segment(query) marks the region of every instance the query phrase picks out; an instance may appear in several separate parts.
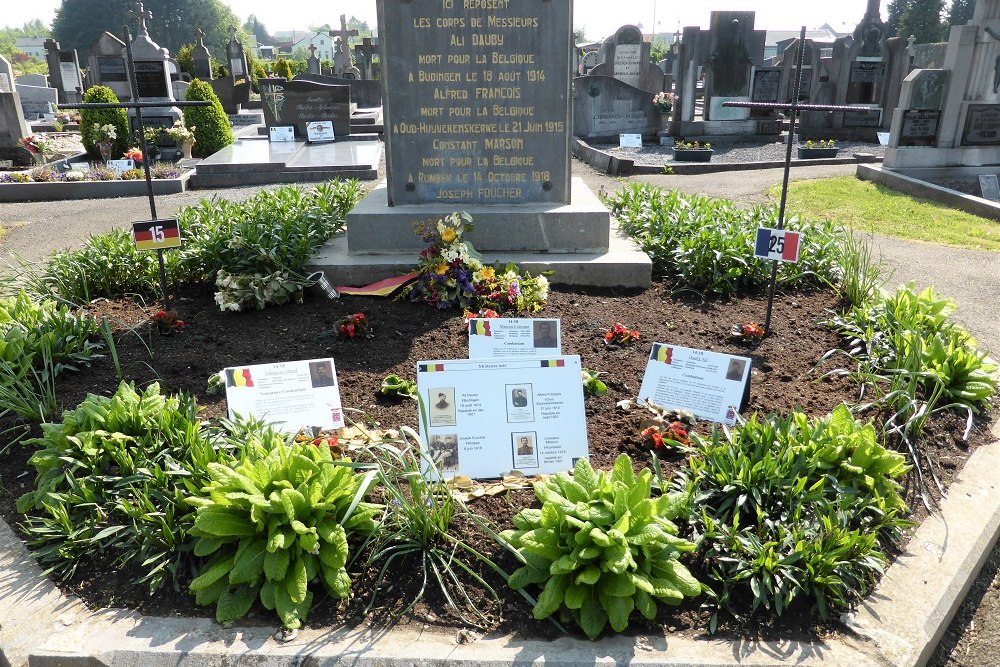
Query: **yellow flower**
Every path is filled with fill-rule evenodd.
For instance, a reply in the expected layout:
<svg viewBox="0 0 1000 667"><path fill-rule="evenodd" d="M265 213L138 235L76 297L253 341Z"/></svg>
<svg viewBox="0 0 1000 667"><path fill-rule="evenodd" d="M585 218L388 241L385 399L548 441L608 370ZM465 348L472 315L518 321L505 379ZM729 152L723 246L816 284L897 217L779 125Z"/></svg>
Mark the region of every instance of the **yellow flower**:
<svg viewBox="0 0 1000 667"><path fill-rule="evenodd" d="M445 228L441 233L441 237L442 241L446 243L450 243L456 240L457 234L455 230L451 228Z"/></svg>
<svg viewBox="0 0 1000 667"><path fill-rule="evenodd" d="M491 281L495 279L495 271L493 267L483 267L479 272L479 279L487 281Z"/></svg>
<svg viewBox="0 0 1000 667"><path fill-rule="evenodd" d="M434 268L434 272L438 275L443 275L447 273L449 266L445 263L440 263Z"/></svg>

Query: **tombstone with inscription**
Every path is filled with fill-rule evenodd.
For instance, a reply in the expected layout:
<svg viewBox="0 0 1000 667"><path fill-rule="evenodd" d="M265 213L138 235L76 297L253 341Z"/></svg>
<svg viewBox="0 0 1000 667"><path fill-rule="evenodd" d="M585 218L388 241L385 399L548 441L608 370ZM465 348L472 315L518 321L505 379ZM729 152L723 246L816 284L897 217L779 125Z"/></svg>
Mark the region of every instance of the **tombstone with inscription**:
<svg viewBox="0 0 1000 667"><path fill-rule="evenodd" d="M5 93L15 92L15 79L13 69L9 61L0 53L0 92Z"/></svg>
<svg viewBox="0 0 1000 667"><path fill-rule="evenodd" d="M205 81L210 81L214 79L212 68L212 58L210 53L204 42L205 32L199 28L196 32L196 44L192 51L193 71L194 77Z"/></svg>
<svg viewBox="0 0 1000 667"><path fill-rule="evenodd" d="M382 103L382 87L380 82L376 80L360 79L346 79L329 75L303 73L295 76L293 80L311 81L328 85L348 86L350 90L350 98L352 107L372 109L380 107Z"/></svg>
<svg viewBox="0 0 1000 667"><path fill-rule="evenodd" d="M131 99L131 87L128 77L125 55L125 43L117 37L109 32L104 32L91 48L88 57L88 68L91 85L101 85L109 88L115 93L119 100Z"/></svg>
<svg viewBox="0 0 1000 667"><path fill-rule="evenodd" d="M607 210L579 179L570 179L570 96L569 63L572 33L571 2L499 3L408 2L377 0L382 67L387 181L371 191L349 214L347 240L323 252L321 266L349 284L358 284L411 270L424 244L413 230L413 223L441 218L456 211L468 211L476 224L468 239L491 261L516 258L524 269L534 271L556 269L555 282L575 284L649 285L649 273L643 260L629 254L637 263L617 262L610 254L610 217Z"/></svg>
<svg viewBox="0 0 1000 667"><path fill-rule="evenodd" d="M952 27L942 69L915 69L905 78L899 98L899 103L893 114L889 145L886 151L884 167L905 173L912 169L928 175L971 175L978 169L988 170L991 165L1000 164L1000 75L995 74L1000 70L1000 0L977 0L972 20L968 24Z"/></svg>
<svg viewBox="0 0 1000 667"><path fill-rule="evenodd" d="M311 74L321 74L321 66L320 59L315 54L316 50L317 50L315 45L310 44L309 49L310 54L307 59L307 71Z"/></svg>
<svg viewBox="0 0 1000 667"><path fill-rule="evenodd" d="M30 134L25 121L21 106L20 97L12 85L8 91L3 85L5 76L13 83L12 70L8 61L0 53L0 160L24 161L27 157L26 152L19 145L18 141Z"/></svg>
<svg viewBox="0 0 1000 667"><path fill-rule="evenodd" d="M171 103L175 102L172 83L168 66L169 54L167 48L162 48L150 38L146 23L151 17L151 13L142 9L141 3L135 16L138 21L138 33L132 42L131 48L133 56L136 88L139 102L162 102L162 106L143 108L143 125L147 128L169 128L182 118L181 111ZM168 151L179 151L178 146L162 134L157 143ZM130 128L136 132L136 109L128 109Z"/></svg>
<svg viewBox="0 0 1000 667"><path fill-rule="evenodd" d="M754 30L755 13L740 11L713 11L711 15L709 38L709 54L705 63L705 107L704 116L706 121L744 121L750 119L750 109L723 107L726 101L739 102L750 101L751 87L751 75L754 65L763 66L762 41L759 32Z"/></svg>
<svg viewBox="0 0 1000 667"><path fill-rule="evenodd" d="M61 49L59 43L49 38L44 43L51 84L58 92L58 102L63 103L79 103L82 99L82 80L77 53L75 49Z"/></svg>
<svg viewBox="0 0 1000 667"><path fill-rule="evenodd" d="M333 121L335 136L347 135L351 134L350 119L355 107L351 104L350 87L345 85L332 85L299 79L289 81L281 78L265 78L258 81L262 102L265 125L269 128L277 126L295 126L295 138L305 139L307 135L306 125L313 121Z"/></svg>
<svg viewBox="0 0 1000 667"><path fill-rule="evenodd" d="M15 88L20 97L21 106L25 119L32 120L41 118L50 113L58 104L58 90L45 86L25 85L18 82Z"/></svg>
<svg viewBox="0 0 1000 667"><path fill-rule="evenodd" d="M28 74L26 75L17 76L15 79L17 85L33 86L38 87L49 87L47 75L37 74Z"/></svg>
<svg viewBox="0 0 1000 667"><path fill-rule="evenodd" d="M599 63L587 73L593 76L609 76L640 90L656 93L666 90L665 73L651 61L651 45L643 40L641 29L635 26L627 25L618 29L615 34L604 42L598 56Z"/></svg>

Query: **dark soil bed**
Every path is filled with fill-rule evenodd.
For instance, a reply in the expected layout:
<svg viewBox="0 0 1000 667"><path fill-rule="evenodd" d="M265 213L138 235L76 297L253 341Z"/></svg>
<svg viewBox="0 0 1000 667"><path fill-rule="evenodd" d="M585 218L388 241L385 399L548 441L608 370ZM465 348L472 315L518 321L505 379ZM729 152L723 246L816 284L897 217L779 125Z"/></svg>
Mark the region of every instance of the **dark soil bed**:
<svg viewBox="0 0 1000 667"><path fill-rule="evenodd" d="M226 416L225 399L205 394L208 375L230 366L330 356L334 357L344 406L366 412L384 428L418 425L415 402L386 400L377 394L382 378L391 372L413 380L417 360L467 358L467 342L460 313L399 301L355 297L242 313L220 313L209 291L184 290L174 307L187 324L184 332L162 337L146 323L156 305L138 305L129 300L97 301L88 310L112 321L124 375L141 385L157 380L165 390L195 393L207 419ZM786 413L798 407L813 416L822 416L842 402L855 402L857 390L845 377L820 377L831 367L817 368L817 359L839 344L835 333L817 322L837 305L835 296L825 290L782 294L775 300L772 334L757 346L736 345L728 335L733 323L764 320L766 297L758 296L703 302L671 299L667 286L660 283L641 293L554 290L541 316L561 318L564 353L581 355L583 366L601 372L610 392L586 400L589 449L594 468L609 468L619 453L628 453L639 467L651 461L638 436L639 410L623 411L616 403L636 396L652 341L748 356L754 360L748 411ZM104 563L83 563L75 580L60 585L95 607L130 607L148 614L214 616L214 608L196 607L188 594L164 589L151 596L146 588L129 584L135 573L109 570ZM377 594L376 609L369 622L385 623L410 600L420 584L415 562L393 568L390 587L375 592L372 572L353 572L352 599L318 598L307 623L312 627L361 623L370 597ZM933 419L922 442L945 485L976 446L988 440L987 418L979 417L968 442L961 441L966 419L958 416ZM490 573L484 573L500 594L504 607L494 610L485 594L475 598L478 607L492 611L496 630L543 638L560 634L551 624L532 620L530 605ZM788 610L779 621L758 621L747 626L722 619L721 633L792 639L814 637L838 631L835 625L820 625L804 608ZM11 526L18 523L13 501L32 486L35 472L25 467L30 450L15 443L0 459L0 513ZM58 386L62 407L73 408L90 392L110 395L118 384L113 364L106 357L82 372L61 377ZM633 621L635 632L706 632L708 615L696 602L663 612L654 625ZM424 602L400 620L456 632L465 626L450 614L432 582ZM530 490L474 501L471 508L505 529L515 513L535 501ZM336 319L363 310L374 326L374 339L346 341L335 336ZM459 524L457 531L511 572L518 565L472 526ZM640 343L628 349L604 346L602 334L617 321L642 332ZM276 625L275 616L256 606L248 622ZM918 520L924 514L911 483L907 499ZM678 455L666 463L670 473L684 463ZM705 435L711 426L701 423L696 430ZM0 421L0 429L15 427Z"/></svg>

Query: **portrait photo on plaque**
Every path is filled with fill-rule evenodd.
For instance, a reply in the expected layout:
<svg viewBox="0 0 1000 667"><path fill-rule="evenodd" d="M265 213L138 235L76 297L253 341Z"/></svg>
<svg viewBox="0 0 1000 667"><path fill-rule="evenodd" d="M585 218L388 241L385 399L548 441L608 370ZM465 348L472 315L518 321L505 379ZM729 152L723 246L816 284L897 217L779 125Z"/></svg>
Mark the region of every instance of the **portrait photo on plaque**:
<svg viewBox="0 0 1000 667"><path fill-rule="evenodd" d="M517 423L534 421L534 410L532 398L532 385L529 383L506 385L507 405L507 423Z"/></svg>
<svg viewBox="0 0 1000 667"><path fill-rule="evenodd" d="M436 434L432 435L428 444L428 451L431 458L439 470L443 472L453 472L458 470L459 466L458 437L457 433L447 433L445 434Z"/></svg>
<svg viewBox="0 0 1000 667"><path fill-rule="evenodd" d="M306 124L307 136L307 141L310 143L334 142L335 138L333 121L328 120L322 121L312 121Z"/></svg>
<svg viewBox="0 0 1000 667"><path fill-rule="evenodd" d="M547 320L541 319L532 321L533 329L533 346L537 349L541 348L550 350L559 348L558 329L559 320Z"/></svg>
<svg viewBox="0 0 1000 667"><path fill-rule="evenodd" d="M511 437L513 457L513 467L517 470L524 470L538 467L537 434L533 432L512 432Z"/></svg>
<svg viewBox="0 0 1000 667"><path fill-rule="evenodd" d="M429 388L427 399L430 426L456 426L455 387Z"/></svg>

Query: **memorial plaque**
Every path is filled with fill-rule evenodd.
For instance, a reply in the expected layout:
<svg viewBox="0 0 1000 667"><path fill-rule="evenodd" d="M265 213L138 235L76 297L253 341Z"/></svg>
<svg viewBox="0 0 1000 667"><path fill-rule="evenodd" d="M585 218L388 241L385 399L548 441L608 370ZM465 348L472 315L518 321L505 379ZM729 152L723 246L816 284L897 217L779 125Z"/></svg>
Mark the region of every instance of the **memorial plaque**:
<svg viewBox="0 0 1000 667"><path fill-rule="evenodd" d="M980 185L983 198L988 199L992 201L996 201L1000 200L1000 183L996 174L981 174L979 178Z"/></svg>
<svg viewBox="0 0 1000 667"><path fill-rule="evenodd" d="M781 70L777 68L758 68L753 72L751 101L756 102L768 102L773 103L778 101Z"/></svg>
<svg viewBox="0 0 1000 667"><path fill-rule="evenodd" d="M883 63L879 61L856 61L851 63L849 84L873 84L878 82L882 76L883 68Z"/></svg>
<svg viewBox="0 0 1000 667"><path fill-rule="evenodd" d="M100 80L102 85L111 82L127 82L127 76L126 63L124 59L120 57L106 56L98 56L97 60Z"/></svg>
<svg viewBox="0 0 1000 667"><path fill-rule="evenodd" d="M879 127L881 123L881 109L876 107L868 111L844 112L843 127Z"/></svg>
<svg viewBox="0 0 1000 667"><path fill-rule="evenodd" d="M962 136L962 145L1000 145L1000 104L972 104L968 106L965 127Z"/></svg>
<svg viewBox="0 0 1000 667"><path fill-rule="evenodd" d="M899 144L901 146L935 146L941 111L925 111L905 110L903 114Z"/></svg>
<svg viewBox="0 0 1000 667"><path fill-rule="evenodd" d="M642 58L642 43L635 44L617 44L615 49L613 67L613 77L637 88L641 88L644 65Z"/></svg>
<svg viewBox="0 0 1000 667"><path fill-rule="evenodd" d="M167 88L168 82L164 62L144 61L135 63L136 86L139 98L169 98L169 93Z"/></svg>
<svg viewBox="0 0 1000 667"><path fill-rule="evenodd" d="M78 87L81 87L78 69L75 62L64 62L59 62L59 66L62 83L62 90L66 92L75 92Z"/></svg>
<svg viewBox="0 0 1000 667"><path fill-rule="evenodd" d="M9 75L6 73L0 73L0 92L7 93L13 92L13 90L10 79Z"/></svg>
<svg viewBox="0 0 1000 667"><path fill-rule="evenodd" d="M378 1L384 71L383 88L389 205L456 204L568 203L570 195L569 153L570 111L569 76L572 29L571 2L498 2L483 0L424 2Z"/></svg>
<svg viewBox="0 0 1000 667"><path fill-rule="evenodd" d="M211 61L202 59L193 60L194 77L199 79L206 80L211 79L212 73Z"/></svg>

